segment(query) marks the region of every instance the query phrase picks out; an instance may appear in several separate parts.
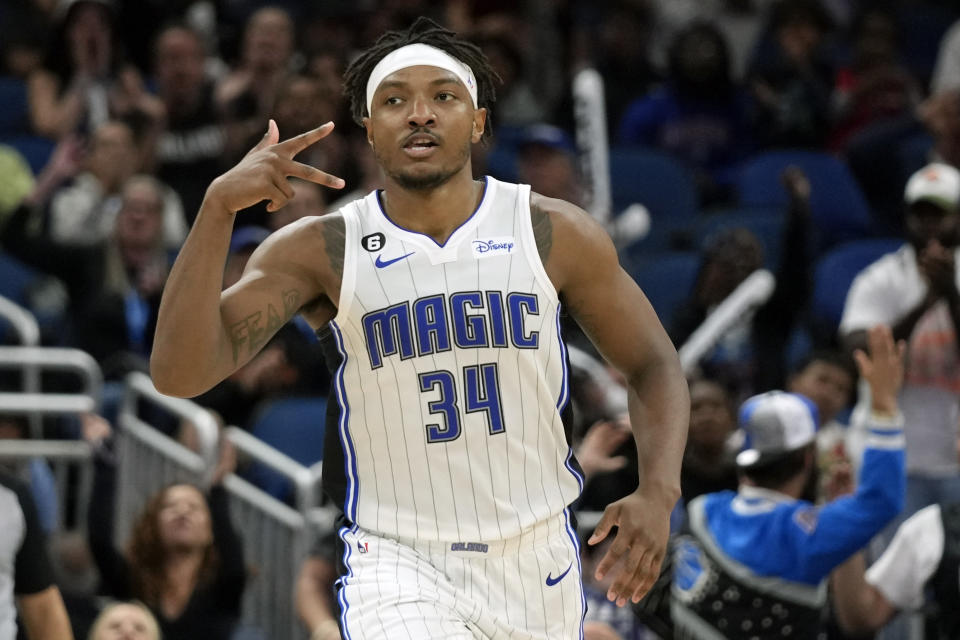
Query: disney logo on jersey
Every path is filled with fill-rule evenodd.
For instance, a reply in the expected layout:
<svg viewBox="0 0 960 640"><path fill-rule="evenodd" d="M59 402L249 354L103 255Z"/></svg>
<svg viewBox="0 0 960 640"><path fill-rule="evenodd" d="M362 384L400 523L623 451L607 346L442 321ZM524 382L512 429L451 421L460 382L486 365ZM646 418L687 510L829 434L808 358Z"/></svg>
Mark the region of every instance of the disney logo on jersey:
<svg viewBox="0 0 960 640"><path fill-rule="evenodd" d="M515 249L515 239L512 237L493 237L495 238L477 239L472 241L473 254L475 258L482 258L509 254Z"/></svg>

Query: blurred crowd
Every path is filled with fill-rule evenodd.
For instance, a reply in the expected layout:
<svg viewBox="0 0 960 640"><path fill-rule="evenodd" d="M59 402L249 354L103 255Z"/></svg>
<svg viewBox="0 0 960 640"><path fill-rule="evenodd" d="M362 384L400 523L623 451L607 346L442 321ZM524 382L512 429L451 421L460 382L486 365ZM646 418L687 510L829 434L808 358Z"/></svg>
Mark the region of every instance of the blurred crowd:
<svg viewBox="0 0 960 640"><path fill-rule="evenodd" d="M236 283L250 254L271 232L304 216L325 214L381 186L377 163L342 94L342 73L352 57L389 29L407 27L416 16L428 15L480 45L500 76L491 142L473 148L474 172L531 184L535 191L592 208L601 183L580 168L583 123L574 116L573 73L591 67L603 77L606 132L611 150L652 152L683 169L696 214L685 227L650 205L644 232L617 239L625 268L644 286L642 267L682 252L693 268L664 275L675 299L669 306L650 298L678 349L755 270L768 269L776 276L772 295L722 332L714 346L689 368L692 412L675 531L687 528L686 506L698 496L741 488L739 405L757 394L780 388L811 400L818 425L814 504L840 495L837 478L863 466L864 433L848 426L870 411L870 395L851 354L867 347L863 331L881 323L906 344L906 374L898 404L906 422L906 504L866 558L877 558L902 520L932 504L960 503L960 307L954 254L960 239L960 8L948 0L612 0L600 3L577 0L328 0L32 0L0 3L0 294L30 310L40 323L42 345L80 348L95 357L106 379L102 412L44 422L47 437L87 439L97 452L95 500L90 505L88 541L57 538L57 490L40 460L16 469L36 504L37 526L53 536L54 575L87 576L61 587L77 637L108 638L106 628L137 627L148 638L262 638L239 624L245 579L242 533L233 529L221 479L246 467L226 445L209 490L174 484L151 499L122 551L113 545L116 416L126 374L146 371L164 279L212 180L243 156L274 118L284 139L333 119L337 129L298 159L346 179L345 194L295 180L295 197L276 214L259 205L238 215L222 286ZM325 396L330 380L318 337L296 320L230 378L195 400L224 423L252 431L268 403L287 396ZM586 516L637 488L637 462L619 382L575 364L575 448L588 480L578 507ZM298 611L315 638L336 637L328 586L336 576L329 541L320 538L296 585ZM589 584L588 638L651 638L662 631L656 602L636 611L607 606L603 584ZM866 214L851 233L836 190L844 175ZM0 438L28 438L28 417L0 409ZM741 216L748 186L775 194L763 215ZM833 270L820 266L848 244L858 244L861 257ZM772 156L782 163L745 186L746 166ZM597 356L572 323L566 334L577 350ZM181 425L159 422L159 430L188 442ZM633 201L623 201L613 183L614 218ZM602 553L587 548L584 567ZM8 329L0 329L4 344L16 342ZM289 486L274 493L290 502Z"/></svg>

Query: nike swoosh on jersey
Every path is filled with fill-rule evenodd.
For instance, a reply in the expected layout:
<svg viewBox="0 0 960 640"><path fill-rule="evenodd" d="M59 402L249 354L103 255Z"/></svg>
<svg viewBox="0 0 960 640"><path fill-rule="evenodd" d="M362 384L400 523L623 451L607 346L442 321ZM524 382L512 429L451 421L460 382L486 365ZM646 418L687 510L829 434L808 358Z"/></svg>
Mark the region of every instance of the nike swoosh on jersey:
<svg viewBox="0 0 960 640"><path fill-rule="evenodd" d="M568 573L572 567L572 561L566 570L555 578L552 578L550 573L546 579L546 586L553 586L560 582Z"/></svg>
<svg viewBox="0 0 960 640"><path fill-rule="evenodd" d="M378 268L384 268L392 264L402 260L414 254L416 252L410 252L408 254L391 259L387 260L383 260L381 255L378 255L375 261L375 266Z"/></svg>

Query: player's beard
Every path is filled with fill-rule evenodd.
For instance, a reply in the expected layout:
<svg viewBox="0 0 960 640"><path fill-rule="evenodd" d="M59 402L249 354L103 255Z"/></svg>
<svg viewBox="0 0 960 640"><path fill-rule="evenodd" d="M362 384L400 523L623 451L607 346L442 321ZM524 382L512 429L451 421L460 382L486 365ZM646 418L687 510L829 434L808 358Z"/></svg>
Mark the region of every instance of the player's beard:
<svg viewBox="0 0 960 640"><path fill-rule="evenodd" d="M429 191L440 187L461 171L470 157L470 144L468 140L456 166L452 168L440 168L433 172L419 175L405 172L402 168L398 170L388 170L383 160L378 153L378 159L388 177L398 184L402 189L413 191Z"/></svg>

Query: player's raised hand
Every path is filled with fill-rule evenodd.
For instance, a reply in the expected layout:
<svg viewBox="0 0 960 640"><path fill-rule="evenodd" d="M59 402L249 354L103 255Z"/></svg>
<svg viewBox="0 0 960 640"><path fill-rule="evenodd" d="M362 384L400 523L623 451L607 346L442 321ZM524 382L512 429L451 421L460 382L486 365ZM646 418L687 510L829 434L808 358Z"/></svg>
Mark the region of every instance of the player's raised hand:
<svg viewBox="0 0 960 640"><path fill-rule="evenodd" d="M599 581L612 570L618 570L607 594L607 598L622 607L630 601L638 603L657 580L666 550L669 536L669 517L672 507L658 503L639 490L607 506L588 543L593 546L606 538L612 528L616 526L618 530L611 545L597 566L595 578Z"/></svg>
<svg viewBox="0 0 960 640"><path fill-rule="evenodd" d="M253 147L239 163L213 181L206 193L206 201L231 212L235 212L268 199L267 211L275 211L285 205L295 193L287 178L292 176L337 189L344 188L344 180L292 159L300 152L328 135L334 128L333 121L281 142L276 122L271 119L266 133L257 145Z"/></svg>

